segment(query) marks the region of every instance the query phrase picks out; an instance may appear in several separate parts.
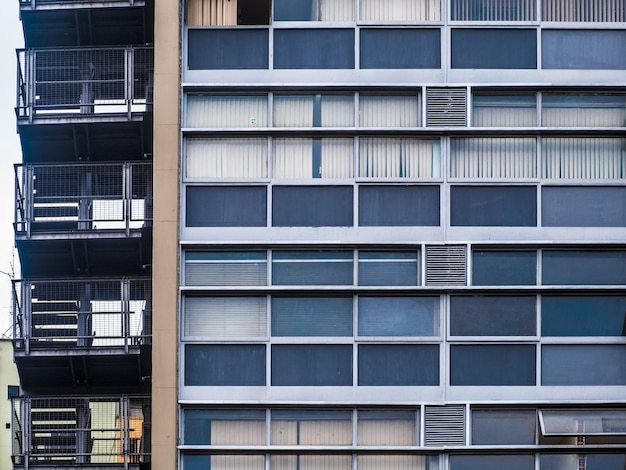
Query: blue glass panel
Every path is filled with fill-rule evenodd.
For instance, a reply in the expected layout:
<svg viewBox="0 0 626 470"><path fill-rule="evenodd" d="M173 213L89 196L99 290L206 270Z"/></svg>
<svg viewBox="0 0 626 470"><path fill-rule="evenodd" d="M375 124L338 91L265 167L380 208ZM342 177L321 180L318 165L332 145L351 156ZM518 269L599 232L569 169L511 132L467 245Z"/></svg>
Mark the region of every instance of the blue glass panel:
<svg viewBox="0 0 626 470"><path fill-rule="evenodd" d="M452 455L450 458L450 470L535 470L534 455Z"/></svg>
<svg viewBox="0 0 626 470"><path fill-rule="evenodd" d="M364 336L439 336L439 297L366 297L360 296L358 302L359 335Z"/></svg>
<svg viewBox="0 0 626 470"><path fill-rule="evenodd" d="M478 345L452 345L450 349L450 385L469 386L514 386L535 385L536 355L535 345L519 344L508 344L504 345L498 344L482 344Z"/></svg>
<svg viewBox="0 0 626 470"><path fill-rule="evenodd" d="M542 222L543 226L562 227L626 227L626 187L542 187Z"/></svg>
<svg viewBox="0 0 626 470"><path fill-rule="evenodd" d="M312 227L327 226L353 226L353 188L346 186L308 186L288 187L274 186L273 191L273 200L272 217L274 226L308 226Z"/></svg>
<svg viewBox="0 0 626 470"><path fill-rule="evenodd" d="M542 284L547 285L621 285L626 284L626 251L551 251L545 250L543 254L542 273Z"/></svg>
<svg viewBox="0 0 626 470"><path fill-rule="evenodd" d="M268 69L269 39L267 29L188 29L188 66L190 70L235 69Z"/></svg>
<svg viewBox="0 0 626 470"><path fill-rule="evenodd" d="M365 252L361 251L359 254L359 264L358 269L359 285L366 286L416 286L418 281L418 260L416 252Z"/></svg>
<svg viewBox="0 0 626 470"><path fill-rule="evenodd" d="M186 226L191 227L253 227L266 226L267 212L266 187L208 187L188 186L186 190Z"/></svg>
<svg viewBox="0 0 626 470"><path fill-rule="evenodd" d="M452 186L451 191L451 225L456 226L537 226L537 200L536 187L532 186L525 187L521 186Z"/></svg>
<svg viewBox="0 0 626 470"><path fill-rule="evenodd" d="M535 29L451 29L451 60L452 68L485 69L537 69L537 34Z"/></svg>
<svg viewBox="0 0 626 470"><path fill-rule="evenodd" d="M439 186L368 186L359 187L359 225L364 226L438 226L440 222Z"/></svg>
<svg viewBox="0 0 626 470"><path fill-rule="evenodd" d="M551 30L547 29L542 31L542 63L544 69L571 69L622 70L626 69L626 32L622 30Z"/></svg>
<svg viewBox="0 0 626 470"><path fill-rule="evenodd" d="M322 297L273 297L271 302L272 308L272 335L277 336L352 336L353 297L338 297L334 298Z"/></svg>
<svg viewBox="0 0 626 470"><path fill-rule="evenodd" d="M188 386L265 386L265 373L266 349L264 345L185 345L184 384Z"/></svg>
<svg viewBox="0 0 626 470"><path fill-rule="evenodd" d="M472 445L531 445L535 444L536 438L535 438L537 426L536 419L536 410L486 409L472 409Z"/></svg>
<svg viewBox="0 0 626 470"><path fill-rule="evenodd" d="M363 386L439 386L439 345L360 345L358 361L358 385Z"/></svg>
<svg viewBox="0 0 626 470"><path fill-rule="evenodd" d="M337 252L327 251L274 251L272 259L272 284L277 285L353 285L353 253L346 251Z"/></svg>
<svg viewBox="0 0 626 470"><path fill-rule="evenodd" d="M543 345L542 350L542 385L590 386L613 385L626 385L626 346L622 345Z"/></svg>
<svg viewBox="0 0 626 470"><path fill-rule="evenodd" d="M353 69L355 61L354 56L354 29L303 29L297 30L279 29L274 31L274 68L279 69Z"/></svg>
<svg viewBox="0 0 626 470"><path fill-rule="evenodd" d="M272 345L272 375L272 386L352 386L352 345Z"/></svg>
<svg viewBox="0 0 626 470"><path fill-rule="evenodd" d="M441 68L441 31L437 29L410 29L360 29L360 65L362 69L437 69Z"/></svg>
<svg viewBox="0 0 626 470"><path fill-rule="evenodd" d="M450 334L454 336L535 336L537 320L536 313L536 298L532 296L450 296Z"/></svg>
<svg viewBox="0 0 626 470"><path fill-rule="evenodd" d="M626 336L626 296L541 296L542 336Z"/></svg>
<svg viewBox="0 0 626 470"><path fill-rule="evenodd" d="M473 252L472 265L472 284L477 286L490 285L536 285L536 279L537 255L536 251L479 251L477 250Z"/></svg>

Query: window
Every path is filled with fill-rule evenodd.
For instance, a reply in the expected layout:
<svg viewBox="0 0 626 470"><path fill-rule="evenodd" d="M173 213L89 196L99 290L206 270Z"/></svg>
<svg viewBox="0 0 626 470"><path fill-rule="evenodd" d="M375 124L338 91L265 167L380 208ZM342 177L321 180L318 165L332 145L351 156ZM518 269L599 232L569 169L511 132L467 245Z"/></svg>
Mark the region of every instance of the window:
<svg viewBox="0 0 626 470"><path fill-rule="evenodd" d="M330 455L308 454L299 455L281 454L280 455L272 454L270 457L270 468L275 469L321 469L344 470L352 470L352 459L351 455L346 455L336 454Z"/></svg>
<svg viewBox="0 0 626 470"><path fill-rule="evenodd" d="M471 445L532 445L536 443L536 410L532 409L491 409L473 408L471 425L472 435Z"/></svg>
<svg viewBox="0 0 626 470"><path fill-rule="evenodd" d="M279 69L354 69L354 31L346 29L304 29L298 30L280 29L274 31L274 68Z"/></svg>
<svg viewBox="0 0 626 470"><path fill-rule="evenodd" d="M229 336L242 337L266 336L267 332L267 301L265 297L186 297L184 304L184 337L225 337Z"/></svg>
<svg viewBox="0 0 626 470"><path fill-rule="evenodd" d="M354 21L354 9L353 0L274 0L274 17L275 21L330 21L335 22L350 21Z"/></svg>
<svg viewBox="0 0 626 470"><path fill-rule="evenodd" d="M583 386L601 386L626 385L626 346L622 345L542 345L542 385Z"/></svg>
<svg viewBox="0 0 626 470"><path fill-rule="evenodd" d="M244 128L267 127L267 96L241 95L187 95L187 106L185 112L186 127L191 128Z"/></svg>
<svg viewBox="0 0 626 470"><path fill-rule="evenodd" d="M626 110L626 95L594 94L556 94L544 93L542 97L542 126L553 127L623 127Z"/></svg>
<svg viewBox="0 0 626 470"><path fill-rule="evenodd" d="M360 68L365 69L441 69L441 29L360 29Z"/></svg>
<svg viewBox="0 0 626 470"><path fill-rule="evenodd" d="M536 19L535 6L535 0L511 0L504 2L485 2L481 0L451 0L451 19L454 21L492 21L496 22L505 21L533 21Z"/></svg>
<svg viewBox="0 0 626 470"><path fill-rule="evenodd" d="M360 121L359 125L362 127L418 127L420 119L419 112L418 99L417 95L396 96L390 95L360 95L359 102Z"/></svg>
<svg viewBox="0 0 626 470"><path fill-rule="evenodd" d="M617 285L626 284L626 251L572 251L544 250L542 268L542 284L547 285Z"/></svg>
<svg viewBox="0 0 626 470"><path fill-rule="evenodd" d="M474 250L472 261L472 285L536 285L537 258L537 253L534 251L504 251Z"/></svg>
<svg viewBox="0 0 626 470"><path fill-rule="evenodd" d="M399 138L376 138L362 137L359 141L359 176L363 178L440 178L441 169L441 153L439 140L434 140Z"/></svg>
<svg viewBox="0 0 626 470"><path fill-rule="evenodd" d="M578 470L581 460L584 459L585 470L621 470L626 467L626 454L544 454L540 456L540 464L542 469L573 470Z"/></svg>
<svg viewBox="0 0 626 470"><path fill-rule="evenodd" d="M186 187L186 227L255 227L266 226L266 187L229 187L225 186L213 187L190 186Z"/></svg>
<svg viewBox="0 0 626 470"><path fill-rule="evenodd" d="M626 296L551 296L543 295L541 299L541 328L542 336L615 336L619 337L626 336Z"/></svg>
<svg viewBox="0 0 626 470"><path fill-rule="evenodd" d="M349 251L274 251L272 257L272 284L277 285L353 285L353 253Z"/></svg>
<svg viewBox="0 0 626 470"><path fill-rule="evenodd" d="M527 344L474 344L470 345L451 345L450 350L450 384L454 386L534 386L536 382L536 356L535 345Z"/></svg>
<svg viewBox="0 0 626 470"><path fill-rule="evenodd" d="M258 286L267 285L267 256L265 252L201 252L185 251L185 286L241 286L245 285Z"/></svg>
<svg viewBox="0 0 626 470"><path fill-rule="evenodd" d="M452 186L451 190L451 226L537 226L537 195L535 186Z"/></svg>
<svg viewBox="0 0 626 470"><path fill-rule="evenodd" d="M265 410L220 410L198 409L184 409L182 413L183 429L183 445L265 445Z"/></svg>
<svg viewBox="0 0 626 470"><path fill-rule="evenodd" d="M378 285L385 286L414 286L418 284L418 257L417 252L413 251L403 252L393 252L359 251L359 258L358 273L359 279L358 284L364 286L374 286Z"/></svg>
<svg viewBox="0 0 626 470"><path fill-rule="evenodd" d="M238 69L268 69L269 44L268 31L263 29L192 29L188 31L188 69L193 70Z"/></svg>
<svg viewBox="0 0 626 470"><path fill-rule="evenodd" d="M274 126L279 127L348 127L354 125L354 100L353 95L331 95L327 94L307 95L285 95L275 94L273 99L274 111Z"/></svg>
<svg viewBox="0 0 626 470"><path fill-rule="evenodd" d="M328 410L319 409L315 410L271 410L271 445L294 446L348 446L352 444L352 412L348 410Z"/></svg>
<svg viewBox="0 0 626 470"><path fill-rule="evenodd" d="M543 436L609 436L626 435L626 411L622 409L543 409L539 411L541 431Z"/></svg>
<svg viewBox="0 0 626 470"><path fill-rule="evenodd" d="M451 29L451 68L488 69L535 69L537 65L537 34L535 29Z"/></svg>
<svg viewBox="0 0 626 470"><path fill-rule="evenodd" d="M439 186L359 186L359 225L364 226L439 226Z"/></svg>
<svg viewBox="0 0 626 470"><path fill-rule="evenodd" d="M479 138L461 139L451 138L450 143L450 177L455 178L479 178L483 179L496 178L512 179L517 178L536 178L536 138Z"/></svg>
<svg viewBox="0 0 626 470"><path fill-rule="evenodd" d="M273 344L272 349L272 380L272 386L352 386L352 345L279 345Z"/></svg>
<svg viewBox="0 0 626 470"><path fill-rule="evenodd" d="M185 347L184 386L265 386L265 379L266 349L264 345L193 345L187 344Z"/></svg>
<svg viewBox="0 0 626 470"><path fill-rule="evenodd" d="M548 30L542 30L542 63L544 69L573 69L596 70L626 70L626 32L621 30Z"/></svg>
<svg viewBox="0 0 626 470"><path fill-rule="evenodd" d="M269 24L271 0L187 0L185 6L187 26L210 26L233 25L265 25Z"/></svg>
<svg viewBox="0 0 626 470"><path fill-rule="evenodd" d="M352 297L272 297L272 336L353 336L352 322L353 312L353 302Z"/></svg>
<svg viewBox="0 0 626 470"><path fill-rule="evenodd" d="M585 0L574 0L564 3L559 0L542 0L543 10L542 17L543 21L576 22L622 22L626 21L626 10L620 0L600 0L597 4L597 8L589 8L589 3Z"/></svg>
<svg viewBox="0 0 626 470"><path fill-rule="evenodd" d="M534 455L451 455L449 460L450 464L450 470L500 470L504 469L511 470L535 470Z"/></svg>
<svg viewBox="0 0 626 470"><path fill-rule="evenodd" d="M472 97L472 125L475 127L533 127L537 125L537 108L535 95L486 95L474 94Z"/></svg>
<svg viewBox="0 0 626 470"><path fill-rule="evenodd" d="M186 147L186 153L185 166L187 179L212 178L267 178L267 139L263 138L257 139L244 138L240 139L222 139L189 138L185 139Z"/></svg>
<svg viewBox="0 0 626 470"><path fill-rule="evenodd" d="M358 410L358 440L357 445L362 446L414 446L419 445L419 411L411 410L389 410Z"/></svg>
<svg viewBox="0 0 626 470"><path fill-rule="evenodd" d="M352 187L346 186L301 186L285 187L275 186L273 190L273 202L272 217L274 226L309 226L313 227L326 226L353 226L353 202Z"/></svg>
<svg viewBox="0 0 626 470"><path fill-rule="evenodd" d="M377 0L360 0L359 7L360 15L360 19L366 21L374 21L378 22L393 21L413 22L424 21L439 21L441 17L441 11L440 0L386 0L384 3Z"/></svg>
<svg viewBox="0 0 626 470"><path fill-rule="evenodd" d="M265 466L265 458L261 455L202 455L184 454L182 457L183 470L206 470L212 468L244 468L248 470L263 470Z"/></svg>
<svg viewBox="0 0 626 470"><path fill-rule="evenodd" d="M439 386L439 345L400 345L394 344L392 345L359 345L358 370L358 385L363 386Z"/></svg>
<svg viewBox="0 0 626 470"><path fill-rule="evenodd" d="M626 187L547 187L543 186L542 191L542 224L546 226L569 227L626 227Z"/></svg>
<svg viewBox="0 0 626 470"><path fill-rule="evenodd" d="M358 332L360 336L436 336L440 335L439 314L439 297L376 297L360 296L358 300Z"/></svg>
<svg viewBox="0 0 626 470"><path fill-rule="evenodd" d="M450 296L450 335L455 336L536 336L536 298L532 296Z"/></svg>
<svg viewBox="0 0 626 470"><path fill-rule="evenodd" d="M626 177L626 150L623 139L597 137L593 138L569 138L542 138L542 177L552 179L622 179Z"/></svg>
<svg viewBox="0 0 626 470"><path fill-rule="evenodd" d="M279 179L322 178L327 179L350 178L354 176L353 162L354 144L353 139L335 138L312 139L308 138L298 139L278 139L273 139L273 177Z"/></svg>

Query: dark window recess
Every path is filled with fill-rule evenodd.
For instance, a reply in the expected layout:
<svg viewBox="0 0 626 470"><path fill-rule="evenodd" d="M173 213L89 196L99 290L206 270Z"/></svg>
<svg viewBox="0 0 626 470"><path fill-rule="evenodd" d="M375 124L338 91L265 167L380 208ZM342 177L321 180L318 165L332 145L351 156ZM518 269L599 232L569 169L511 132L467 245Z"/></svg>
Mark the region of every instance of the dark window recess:
<svg viewBox="0 0 626 470"><path fill-rule="evenodd" d="M353 332L352 324L353 310L353 302L352 297L335 297L331 298L325 297L273 297L271 302L272 310L272 336L352 336Z"/></svg>
<svg viewBox="0 0 626 470"><path fill-rule="evenodd" d="M541 336L626 336L626 297L622 296L547 296L543 295L541 301Z"/></svg>
<svg viewBox="0 0 626 470"><path fill-rule="evenodd" d="M537 226L537 199L535 187L509 186L453 186L451 190L451 226Z"/></svg>
<svg viewBox="0 0 626 470"><path fill-rule="evenodd" d="M535 29L451 29L451 60L452 68L485 69L537 69L537 34Z"/></svg>
<svg viewBox="0 0 626 470"><path fill-rule="evenodd" d="M186 386L265 386L266 349L264 345L185 345L185 377L184 381Z"/></svg>
<svg viewBox="0 0 626 470"><path fill-rule="evenodd" d="M472 284L477 286L488 285L536 285L537 255L536 251L474 251L472 261Z"/></svg>
<svg viewBox="0 0 626 470"><path fill-rule="evenodd" d="M455 336L534 336L536 332L536 298L532 296L450 296L450 335Z"/></svg>
<svg viewBox="0 0 626 470"><path fill-rule="evenodd" d="M188 69L193 70L240 69L268 69L269 40L268 29L189 29L188 34Z"/></svg>
<svg viewBox="0 0 626 470"><path fill-rule="evenodd" d="M279 69L354 69L354 29L303 29L297 30L281 29L274 31L274 68Z"/></svg>
<svg viewBox="0 0 626 470"><path fill-rule="evenodd" d="M623 470L626 466L626 454L584 454L580 455L576 454L545 454L540 456L540 468L549 470L554 469L558 470L563 469L577 469L579 460L584 457L585 466L585 470Z"/></svg>
<svg viewBox="0 0 626 470"><path fill-rule="evenodd" d="M272 257L272 285L353 285L353 253L349 251L274 251Z"/></svg>
<svg viewBox="0 0 626 470"><path fill-rule="evenodd" d="M186 226L191 227L253 227L266 226L267 211L266 192L266 187L203 187L189 186L186 190Z"/></svg>
<svg viewBox="0 0 626 470"><path fill-rule="evenodd" d="M439 386L439 345L360 345L358 363L358 385L363 386Z"/></svg>
<svg viewBox="0 0 626 470"><path fill-rule="evenodd" d="M549 285L620 285L626 284L626 251L552 251L544 250L542 266L542 284Z"/></svg>
<svg viewBox="0 0 626 470"><path fill-rule="evenodd" d="M622 345L543 345L542 350L542 385L585 386L599 386L626 385L626 346Z"/></svg>
<svg viewBox="0 0 626 470"><path fill-rule="evenodd" d="M452 455L450 458L450 470L534 470L535 466L534 459L534 455Z"/></svg>
<svg viewBox="0 0 626 470"><path fill-rule="evenodd" d="M526 410L502 409L472 409L472 445L533 445L536 441L536 410L532 409Z"/></svg>
<svg viewBox="0 0 626 470"><path fill-rule="evenodd" d="M364 69L437 69L441 68L441 33L439 29L362 29L360 37L360 67Z"/></svg>
<svg viewBox="0 0 626 470"><path fill-rule="evenodd" d="M309 186L287 187L274 186L273 191L273 200L272 217L274 226L353 226L353 192L352 187L344 186Z"/></svg>
<svg viewBox="0 0 626 470"><path fill-rule="evenodd" d="M319 21L318 15L317 0L274 0L274 21Z"/></svg>
<svg viewBox="0 0 626 470"><path fill-rule="evenodd" d="M352 386L352 345L272 345L272 370L271 374L272 386Z"/></svg>
<svg viewBox="0 0 626 470"><path fill-rule="evenodd" d="M358 303L358 328L360 336L439 336L439 297L377 297L359 296Z"/></svg>
<svg viewBox="0 0 626 470"><path fill-rule="evenodd" d="M503 345L498 344L490 345L452 345L450 349L450 383L454 386L534 386L536 381L535 377L536 363L536 353L534 345L507 344Z"/></svg>
<svg viewBox="0 0 626 470"><path fill-rule="evenodd" d="M368 186L359 187L359 225L364 226L440 226L439 186Z"/></svg>
<svg viewBox="0 0 626 470"><path fill-rule="evenodd" d="M546 226L567 227L626 227L626 187L542 187L542 224Z"/></svg>
<svg viewBox="0 0 626 470"><path fill-rule="evenodd" d="M626 31L620 30L543 30L542 35L542 66L546 69L622 70L626 68Z"/></svg>
<svg viewBox="0 0 626 470"><path fill-rule="evenodd" d="M271 0L237 0L238 18L238 25L269 25L271 13Z"/></svg>

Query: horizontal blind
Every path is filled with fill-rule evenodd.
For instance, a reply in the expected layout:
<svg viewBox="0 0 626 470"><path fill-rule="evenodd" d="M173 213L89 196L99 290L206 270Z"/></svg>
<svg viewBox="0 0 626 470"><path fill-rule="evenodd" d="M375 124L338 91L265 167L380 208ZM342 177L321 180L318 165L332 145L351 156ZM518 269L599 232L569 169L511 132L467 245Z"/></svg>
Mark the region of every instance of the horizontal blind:
<svg viewBox="0 0 626 470"><path fill-rule="evenodd" d="M542 143L542 177L550 179L621 179L625 177L626 167L626 150L623 139L607 138L543 138Z"/></svg>
<svg viewBox="0 0 626 470"><path fill-rule="evenodd" d="M184 336L211 337L234 336L266 336L267 306L266 297L187 297L185 301L184 318Z"/></svg>
<svg viewBox="0 0 626 470"><path fill-rule="evenodd" d="M623 0L542 0L543 7L542 16L542 21L575 22L622 22L626 21L626 7Z"/></svg>
<svg viewBox="0 0 626 470"><path fill-rule="evenodd" d="M255 139L216 139L190 138L186 141L186 178L262 178L267 177L267 142L265 138Z"/></svg>
<svg viewBox="0 0 626 470"><path fill-rule="evenodd" d="M366 96L361 96L359 101L360 111L360 126L365 127L417 127L419 124L419 118L418 101L417 96Z"/></svg>
<svg viewBox="0 0 626 470"><path fill-rule="evenodd" d="M248 286L267 285L267 263L265 259L260 259L261 254L264 258L265 253L187 253L185 263L185 286Z"/></svg>
<svg viewBox="0 0 626 470"><path fill-rule="evenodd" d="M440 176L440 146L438 140L407 139L389 138L361 138L359 148L359 176L370 178L436 178Z"/></svg>
<svg viewBox="0 0 626 470"><path fill-rule="evenodd" d="M360 0L360 19L367 21L439 21L441 17L441 9L440 0L387 0L383 1L377 0Z"/></svg>
<svg viewBox="0 0 626 470"><path fill-rule="evenodd" d="M186 128L233 128L267 127L267 96L233 96L211 95L187 95Z"/></svg>
<svg viewBox="0 0 626 470"><path fill-rule="evenodd" d="M473 138L469 139L451 139L450 174L451 178L534 178L536 174L536 139L532 138Z"/></svg>

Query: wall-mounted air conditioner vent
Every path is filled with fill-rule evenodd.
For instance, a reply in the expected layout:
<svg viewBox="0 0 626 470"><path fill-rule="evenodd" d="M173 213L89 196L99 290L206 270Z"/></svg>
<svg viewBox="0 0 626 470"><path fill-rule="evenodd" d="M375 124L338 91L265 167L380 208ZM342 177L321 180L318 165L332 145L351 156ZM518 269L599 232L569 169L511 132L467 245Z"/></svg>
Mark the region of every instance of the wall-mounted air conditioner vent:
<svg viewBox="0 0 626 470"><path fill-rule="evenodd" d="M450 126L459 127L463 127L467 126L467 114L466 110L467 92L467 88L427 88L426 92L427 122L427 127L446 127Z"/></svg>
<svg viewBox="0 0 626 470"><path fill-rule="evenodd" d="M426 284L431 286L466 285L466 245L433 245L426 247Z"/></svg>
<svg viewBox="0 0 626 470"><path fill-rule="evenodd" d="M461 405L453 406L425 406L425 446L465 446L465 406Z"/></svg>

